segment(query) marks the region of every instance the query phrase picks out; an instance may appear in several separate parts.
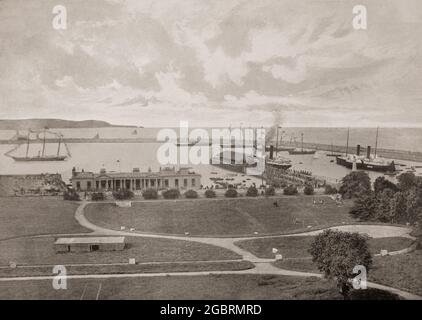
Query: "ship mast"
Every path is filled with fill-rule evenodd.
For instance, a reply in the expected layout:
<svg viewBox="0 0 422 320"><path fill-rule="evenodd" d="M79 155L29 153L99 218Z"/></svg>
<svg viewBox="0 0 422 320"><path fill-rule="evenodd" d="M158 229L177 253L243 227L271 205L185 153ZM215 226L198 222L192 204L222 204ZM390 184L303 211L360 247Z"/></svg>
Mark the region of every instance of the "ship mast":
<svg viewBox="0 0 422 320"><path fill-rule="evenodd" d="M57 157L59 157L61 144L61 135L59 135L59 140L57 153Z"/></svg>
<svg viewBox="0 0 422 320"><path fill-rule="evenodd" d="M349 127L347 133L347 137L346 152L346 156L348 156L349 144L349 133L350 129Z"/></svg>
<svg viewBox="0 0 422 320"><path fill-rule="evenodd" d="M301 133L301 150L303 154L303 135L305 134Z"/></svg>
<svg viewBox="0 0 422 320"><path fill-rule="evenodd" d="M26 158L28 158L29 149L30 137L30 131L28 131L27 142L26 154Z"/></svg>
<svg viewBox="0 0 422 320"><path fill-rule="evenodd" d="M374 156L376 159L377 155L378 139L379 129L379 127L377 127L376 137L375 150Z"/></svg>
<svg viewBox="0 0 422 320"><path fill-rule="evenodd" d="M44 130L43 145L42 153L42 157L44 157L45 151L46 134L45 128Z"/></svg>

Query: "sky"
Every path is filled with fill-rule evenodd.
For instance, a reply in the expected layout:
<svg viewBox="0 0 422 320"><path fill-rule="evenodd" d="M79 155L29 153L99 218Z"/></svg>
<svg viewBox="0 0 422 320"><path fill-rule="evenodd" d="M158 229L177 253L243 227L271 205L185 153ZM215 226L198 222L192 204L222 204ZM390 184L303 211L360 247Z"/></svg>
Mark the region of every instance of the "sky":
<svg viewBox="0 0 422 320"><path fill-rule="evenodd" d="M418 0L325 0L51 0L0 0L0 119L36 118L60 118L74 120L97 119L113 123L151 127L176 126L182 121L188 121L191 126L281 125L285 126L364 127L420 127L422 123L422 2ZM367 6L367 30L354 30L353 25L353 7L358 4ZM53 7L64 4L67 14L67 28L59 31L53 28Z"/></svg>

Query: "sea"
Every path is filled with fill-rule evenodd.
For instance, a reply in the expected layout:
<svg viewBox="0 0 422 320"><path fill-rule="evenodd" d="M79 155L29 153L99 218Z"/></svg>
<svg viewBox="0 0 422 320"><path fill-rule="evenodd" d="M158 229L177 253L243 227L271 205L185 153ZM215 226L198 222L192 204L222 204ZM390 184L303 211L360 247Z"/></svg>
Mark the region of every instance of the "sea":
<svg viewBox="0 0 422 320"><path fill-rule="evenodd" d="M73 166L78 170L98 172L102 169L119 172L129 172L136 168L145 171L149 170L156 171L165 165L159 163L157 159L157 152L162 143L69 143L61 147L60 154L69 153L68 160L60 162L17 162L4 154L15 148L13 155L24 155L26 151L26 145L0 145L0 174L19 174L60 173L65 181L70 179ZM278 154L292 161L292 169L311 171L315 176L333 183L339 182L350 170L335 164L335 158L326 156L327 152L317 151L316 155L289 155L286 151ZM104 128L60 129L49 129L50 132L60 133L64 138L92 138L98 135L101 138L141 138L156 139L159 128L108 127ZM379 128L378 148L422 152L422 128ZM300 137L303 132L305 142L339 145L346 145L347 128L284 128L279 130L284 142L292 140L300 141ZM199 172L202 176L202 184L210 187L213 183L210 178L222 178L233 183L243 183L246 187L252 183L261 184L261 177L248 177L242 174L229 172L213 165L189 165L193 170ZM350 128L350 134L349 145L375 146L376 128ZM422 175L422 163L397 160L403 172L415 166L417 175ZM0 140L11 139L17 132L12 130L0 130ZM46 143L45 154L54 155L57 151L57 144ZM42 146L35 143L30 145L30 155L36 155L41 152ZM370 176L374 179L383 173L369 172ZM175 163L175 167L186 166ZM26 135L22 130L19 134ZM177 134L179 129L175 128Z"/></svg>

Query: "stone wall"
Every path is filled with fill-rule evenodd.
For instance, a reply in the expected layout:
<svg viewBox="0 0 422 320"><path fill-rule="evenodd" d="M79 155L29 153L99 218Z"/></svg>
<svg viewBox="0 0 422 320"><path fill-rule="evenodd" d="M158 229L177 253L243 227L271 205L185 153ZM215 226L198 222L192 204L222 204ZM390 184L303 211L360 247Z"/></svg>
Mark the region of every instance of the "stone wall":
<svg viewBox="0 0 422 320"><path fill-rule="evenodd" d="M9 196L25 196L48 195L55 195L59 194L65 190L66 186L60 174L39 174L35 175L0 175L0 196L6 197Z"/></svg>

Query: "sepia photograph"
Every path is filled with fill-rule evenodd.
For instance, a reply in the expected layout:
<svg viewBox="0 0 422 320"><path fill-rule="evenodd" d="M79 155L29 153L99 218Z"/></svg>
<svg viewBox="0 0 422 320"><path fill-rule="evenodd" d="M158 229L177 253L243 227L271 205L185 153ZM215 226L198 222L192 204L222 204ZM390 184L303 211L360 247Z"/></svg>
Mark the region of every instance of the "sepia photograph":
<svg viewBox="0 0 422 320"><path fill-rule="evenodd" d="M0 0L0 300L154 300L153 315L193 317L253 316L258 319L270 309L263 301L276 305L287 300L422 300L422 1L415 0Z"/></svg>

